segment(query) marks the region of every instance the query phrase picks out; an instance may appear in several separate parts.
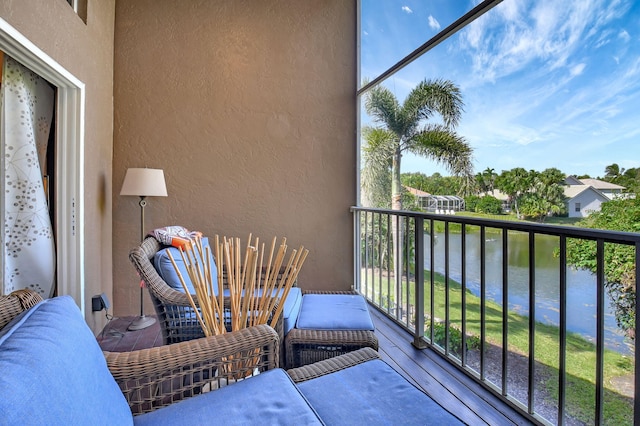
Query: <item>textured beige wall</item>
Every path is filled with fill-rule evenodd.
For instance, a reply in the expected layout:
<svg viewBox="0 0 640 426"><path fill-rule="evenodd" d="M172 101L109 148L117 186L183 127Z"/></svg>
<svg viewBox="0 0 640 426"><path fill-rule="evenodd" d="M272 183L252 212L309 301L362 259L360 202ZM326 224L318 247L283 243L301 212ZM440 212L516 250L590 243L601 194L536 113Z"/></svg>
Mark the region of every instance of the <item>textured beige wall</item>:
<svg viewBox="0 0 640 426"><path fill-rule="evenodd" d="M113 189L114 244L113 249L115 315L135 314L138 308L137 278L126 254L139 240L139 209L136 198L117 195L128 167L164 168L169 198L150 198L146 213L147 230L166 225L180 225L212 235L240 236L244 243L250 231L263 240L286 236L291 249L303 245L311 251L299 279L301 288L346 289L352 285L353 266L351 205L355 204L356 156L355 144L356 126L356 1L334 0L221 0L201 1L141 0L116 3L114 94L115 107Z"/></svg>
<svg viewBox="0 0 640 426"><path fill-rule="evenodd" d="M91 296L104 292L111 296L112 284L112 219L111 198L113 131L113 50L115 0L90 1L86 25L63 0L10 0L0 2L0 16L34 44L86 85L85 124L85 173L84 177L85 197L85 214L84 221L86 234L85 261L87 320L94 331L100 330L105 321L104 313L94 314L90 312Z"/></svg>

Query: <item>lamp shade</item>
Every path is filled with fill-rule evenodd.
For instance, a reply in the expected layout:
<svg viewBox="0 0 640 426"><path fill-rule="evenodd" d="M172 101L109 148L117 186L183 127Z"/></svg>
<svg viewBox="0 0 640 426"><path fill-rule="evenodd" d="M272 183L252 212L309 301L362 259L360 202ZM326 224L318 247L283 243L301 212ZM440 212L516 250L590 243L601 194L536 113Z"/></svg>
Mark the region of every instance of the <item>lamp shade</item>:
<svg viewBox="0 0 640 426"><path fill-rule="evenodd" d="M120 194L120 195L143 196L167 196L167 192L166 187L163 170L161 169L137 168L129 168L126 173Z"/></svg>

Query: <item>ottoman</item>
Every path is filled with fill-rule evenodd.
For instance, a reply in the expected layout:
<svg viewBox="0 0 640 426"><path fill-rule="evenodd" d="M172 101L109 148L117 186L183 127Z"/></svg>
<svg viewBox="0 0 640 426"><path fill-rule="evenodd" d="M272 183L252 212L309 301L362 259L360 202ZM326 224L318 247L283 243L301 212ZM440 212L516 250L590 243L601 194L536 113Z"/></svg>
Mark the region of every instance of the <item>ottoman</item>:
<svg viewBox="0 0 640 426"><path fill-rule="evenodd" d="M305 294L302 299L302 303L295 327L288 332L285 337L285 357L287 368L294 368L313 363L365 347L369 347L378 351L378 340L374 333L374 325L369 312L367 303L364 297L358 294Z"/></svg>

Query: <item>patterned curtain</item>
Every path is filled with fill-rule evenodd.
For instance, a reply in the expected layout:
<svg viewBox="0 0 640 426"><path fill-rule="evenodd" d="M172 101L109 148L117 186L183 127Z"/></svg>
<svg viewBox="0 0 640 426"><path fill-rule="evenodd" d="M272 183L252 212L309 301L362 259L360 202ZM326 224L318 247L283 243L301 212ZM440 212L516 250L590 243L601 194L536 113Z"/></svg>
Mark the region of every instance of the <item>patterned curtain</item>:
<svg viewBox="0 0 640 426"><path fill-rule="evenodd" d="M44 298L52 297L55 287L55 247L46 193L43 181L43 172L46 168L46 155L54 105L54 91L46 81L5 54L0 89L0 148L3 160L1 174L3 191L1 203L4 228L2 232L2 260L3 272L0 293L7 294L15 290L27 288L38 292Z"/></svg>

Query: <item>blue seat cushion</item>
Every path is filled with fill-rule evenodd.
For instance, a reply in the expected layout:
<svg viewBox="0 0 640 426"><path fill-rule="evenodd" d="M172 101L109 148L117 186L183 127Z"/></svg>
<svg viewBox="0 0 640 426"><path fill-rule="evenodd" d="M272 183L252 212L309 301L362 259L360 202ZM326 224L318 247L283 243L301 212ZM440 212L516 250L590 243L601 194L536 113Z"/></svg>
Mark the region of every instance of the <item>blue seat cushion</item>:
<svg viewBox="0 0 640 426"><path fill-rule="evenodd" d="M176 425L198 425L211 423L215 424L260 425L310 425L323 424L284 370L274 369L214 391L178 402L156 411L136 416L133 420L137 426Z"/></svg>
<svg viewBox="0 0 640 426"><path fill-rule="evenodd" d="M328 425L354 424L385 425L459 425L464 424L452 414L443 408L430 397L414 386L382 360L372 360L361 364L307 381L297 384L300 390L314 408L322 420Z"/></svg>
<svg viewBox="0 0 640 426"><path fill-rule="evenodd" d="M155 268L159 275L168 285L176 290L185 293L184 288L174 267L169 256L169 252L173 258L189 290L189 294L195 294L195 290L186 268L179 249L175 247L167 247L158 251L154 256L153 263ZM210 255L211 269L211 276L214 294L218 295L218 287L217 266L213 254ZM210 248L209 242L207 236L201 239L203 254L201 257L197 249L193 251L196 261L201 265L205 264L203 260L206 260L205 252L206 248Z"/></svg>
<svg viewBox="0 0 640 426"><path fill-rule="evenodd" d="M133 422L130 408L108 368L103 354L93 334L87 325L73 299L68 296L60 296L40 303L17 317L0 332L0 412L1 424L38 424L95 425L100 424L127 425Z"/></svg>
<svg viewBox="0 0 640 426"><path fill-rule="evenodd" d="M283 330L285 335L293 328L295 327L296 321L301 308L303 298L301 289L297 287L292 287L288 293L282 313L283 317ZM229 289L225 289L223 294L226 296L230 295ZM257 292L260 296L262 293L262 288ZM273 295L275 296L278 290L273 290ZM282 290L279 291L280 295L282 294Z"/></svg>
<svg viewBox="0 0 640 426"><path fill-rule="evenodd" d="M295 327L299 329L322 330L367 330L374 331L375 327L371 318L366 301L363 296L359 295L323 294L308 294L303 296L302 300L302 304Z"/></svg>

